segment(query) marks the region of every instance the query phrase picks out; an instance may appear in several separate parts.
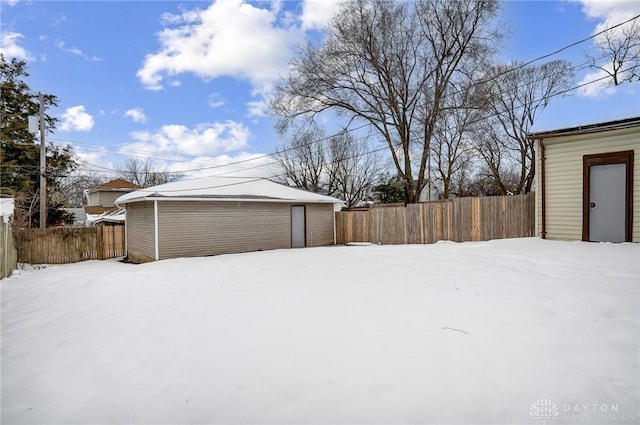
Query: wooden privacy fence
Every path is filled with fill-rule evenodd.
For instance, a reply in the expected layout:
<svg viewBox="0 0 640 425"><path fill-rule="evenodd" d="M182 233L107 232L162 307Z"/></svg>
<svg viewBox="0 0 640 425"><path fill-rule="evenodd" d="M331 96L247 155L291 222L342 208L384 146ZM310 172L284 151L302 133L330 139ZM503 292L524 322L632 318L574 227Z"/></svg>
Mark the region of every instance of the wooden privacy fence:
<svg viewBox="0 0 640 425"><path fill-rule="evenodd" d="M16 269L17 263L17 253L15 248L13 235L11 226L3 221L2 217L0 217L0 279L7 277Z"/></svg>
<svg viewBox="0 0 640 425"><path fill-rule="evenodd" d="M336 213L336 243L341 244L352 242L368 242L384 244L415 244L434 243L440 240L450 240L459 242L534 236L535 197L533 193L523 195L495 197L474 197L460 198L394 207L379 207L358 211L343 211Z"/></svg>
<svg viewBox="0 0 640 425"><path fill-rule="evenodd" d="M117 225L115 226L100 226L81 228L58 228L43 230L32 229L16 231L15 236L18 262L34 264L57 264L72 263L87 260L101 260L125 256L125 233L124 226Z"/></svg>

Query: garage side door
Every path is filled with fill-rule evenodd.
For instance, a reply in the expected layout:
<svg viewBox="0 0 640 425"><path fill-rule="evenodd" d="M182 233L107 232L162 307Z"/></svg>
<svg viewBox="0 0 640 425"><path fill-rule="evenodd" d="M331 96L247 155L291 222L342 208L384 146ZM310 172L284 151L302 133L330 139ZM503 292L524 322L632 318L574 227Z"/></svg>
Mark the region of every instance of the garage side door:
<svg viewBox="0 0 640 425"><path fill-rule="evenodd" d="M291 206L291 240L292 248L306 247L306 231L305 206Z"/></svg>

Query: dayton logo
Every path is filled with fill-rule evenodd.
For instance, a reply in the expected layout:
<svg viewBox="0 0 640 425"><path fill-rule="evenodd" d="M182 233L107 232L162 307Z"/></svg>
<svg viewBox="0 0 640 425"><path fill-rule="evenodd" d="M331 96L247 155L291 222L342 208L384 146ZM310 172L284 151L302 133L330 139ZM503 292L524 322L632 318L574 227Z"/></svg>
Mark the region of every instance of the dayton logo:
<svg viewBox="0 0 640 425"><path fill-rule="evenodd" d="M531 405L529 415L534 418L542 421L542 425L546 425L547 421L556 419L559 415L559 411L557 405L549 399L540 399Z"/></svg>

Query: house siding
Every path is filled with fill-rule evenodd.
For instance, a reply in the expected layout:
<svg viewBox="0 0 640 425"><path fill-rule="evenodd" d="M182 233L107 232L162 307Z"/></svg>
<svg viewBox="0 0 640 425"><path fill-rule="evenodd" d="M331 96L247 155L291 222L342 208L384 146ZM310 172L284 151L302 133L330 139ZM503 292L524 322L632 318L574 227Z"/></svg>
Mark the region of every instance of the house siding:
<svg viewBox="0 0 640 425"><path fill-rule="evenodd" d="M546 238L562 240L582 240L583 176L583 156L587 155L634 150L633 189L633 213L632 240L640 243L640 126L628 129L605 131L597 133L557 137L544 139L545 151L546 232ZM541 172L537 172L536 210L536 227L538 236L542 236ZM538 145L536 156L537 170L541 170L540 150Z"/></svg>
<svg viewBox="0 0 640 425"><path fill-rule="evenodd" d="M211 255L285 248L291 248L291 204L282 203L256 202L158 201L159 241L159 253L160 259ZM306 205L307 245L310 245L310 233L313 232L313 246L333 244L333 205L295 204Z"/></svg>
<svg viewBox="0 0 640 425"><path fill-rule="evenodd" d="M307 246L321 246L334 244L334 221L335 217L333 204L308 204L306 207L306 240Z"/></svg>
<svg viewBox="0 0 640 425"><path fill-rule="evenodd" d="M133 262L146 262L155 260L155 240L154 209L153 202L140 202L136 203L127 204L126 209L127 249L127 258Z"/></svg>
<svg viewBox="0 0 640 425"><path fill-rule="evenodd" d="M89 193L87 197L88 205L92 206L113 207L117 198L123 195L127 191L97 191L92 193Z"/></svg>

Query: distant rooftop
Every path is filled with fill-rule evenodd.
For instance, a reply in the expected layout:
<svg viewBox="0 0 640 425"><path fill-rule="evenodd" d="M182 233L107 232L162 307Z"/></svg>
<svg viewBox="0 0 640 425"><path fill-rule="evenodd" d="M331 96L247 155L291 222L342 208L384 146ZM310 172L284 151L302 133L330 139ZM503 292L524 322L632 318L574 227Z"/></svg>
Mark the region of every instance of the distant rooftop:
<svg viewBox="0 0 640 425"><path fill-rule="evenodd" d="M115 179L90 189L90 192L101 190L115 190L130 189L132 190L141 189L141 187L133 183L123 179Z"/></svg>
<svg viewBox="0 0 640 425"><path fill-rule="evenodd" d="M115 206L108 207L96 206L85 206L84 209L85 213L91 215L98 215L107 214L115 212L119 210L119 208Z"/></svg>

